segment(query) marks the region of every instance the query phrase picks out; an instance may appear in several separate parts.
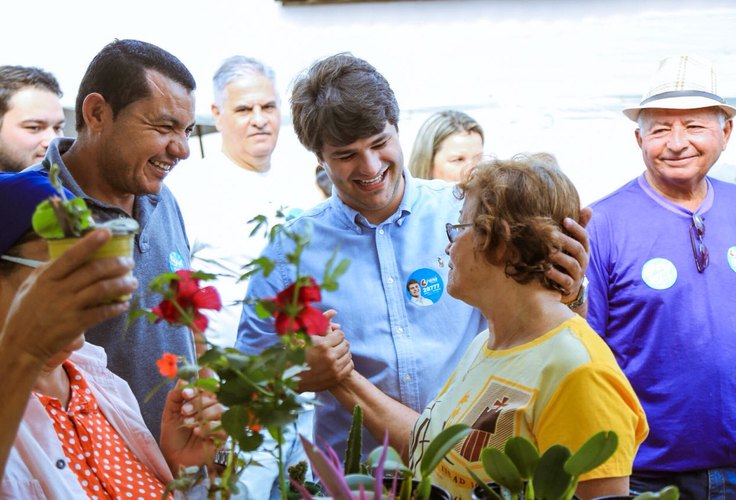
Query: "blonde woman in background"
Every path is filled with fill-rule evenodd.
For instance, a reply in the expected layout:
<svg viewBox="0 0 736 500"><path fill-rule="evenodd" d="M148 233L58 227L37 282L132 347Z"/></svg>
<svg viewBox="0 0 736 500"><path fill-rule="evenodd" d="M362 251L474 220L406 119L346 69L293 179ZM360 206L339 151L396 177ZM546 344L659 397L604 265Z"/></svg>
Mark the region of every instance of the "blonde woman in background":
<svg viewBox="0 0 736 500"><path fill-rule="evenodd" d="M452 110L447 110L433 114L422 125L416 137L409 162L409 170L414 177L428 179L441 179L450 182L456 182L462 179L469 169L477 164L483 152L484 136L482 128L478 122L463 112Z"/></svg>

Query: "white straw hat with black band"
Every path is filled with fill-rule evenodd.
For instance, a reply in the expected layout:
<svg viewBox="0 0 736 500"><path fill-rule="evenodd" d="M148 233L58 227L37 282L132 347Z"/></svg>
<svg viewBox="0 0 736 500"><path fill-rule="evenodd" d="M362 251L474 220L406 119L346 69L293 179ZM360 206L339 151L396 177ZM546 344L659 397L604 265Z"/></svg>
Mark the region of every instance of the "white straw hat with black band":
<svg viewBox="0 0 736 500"><path fill-rule="evenodd" d="M624 109L623 113L633 121L637 121L640 112L644 109L696 109L712 107L718 107L723 110L729 119L736 115L736 109L728 104L717 92L717 77L713 65L703 60L689 56L672 56L661 61L657 70L652 79L649 91L643 95L640 106Z"/></svg>

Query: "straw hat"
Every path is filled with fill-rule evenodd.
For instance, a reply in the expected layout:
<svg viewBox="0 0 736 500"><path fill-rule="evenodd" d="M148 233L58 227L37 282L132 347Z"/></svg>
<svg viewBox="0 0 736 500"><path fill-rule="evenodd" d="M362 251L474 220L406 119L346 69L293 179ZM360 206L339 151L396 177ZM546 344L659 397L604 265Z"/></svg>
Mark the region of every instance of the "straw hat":
<svg viewBox="0 0 736 500"><path fill-rule="evenodd" d="M661 61L657 70L652 79L649 90L643 97L639 106L622 110L624 114L633 121L637 121L641 109L694 109L710 107L719 107L725 112L728 118L732 118L736 113L736 108L728 105L724 99L717 94L717 76L714 68L710 63L688 56L673 56Z"/></svg>

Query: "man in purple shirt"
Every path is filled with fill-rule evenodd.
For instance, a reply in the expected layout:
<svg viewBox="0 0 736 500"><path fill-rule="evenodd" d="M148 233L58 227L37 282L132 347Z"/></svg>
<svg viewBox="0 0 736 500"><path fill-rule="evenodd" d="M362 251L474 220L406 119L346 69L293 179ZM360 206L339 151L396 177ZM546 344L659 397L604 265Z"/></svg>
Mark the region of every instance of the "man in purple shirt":
<svg viewBox="0 0 736 500"><path fill-rule="evenodd" d="M588 227L591 243L591 259L587 274L590 282L588 322L607 341L641 401L650 423L650 434L638 451L631 480L632 491L656 491L669 484L678 485L683 498L736 498L736 316L732 299L736 286L736 186L706 177L728 143L736 110L717 95L715 73L709 64L683 56L662 60L651 88L639 106L624 110L625 115L639 124L635 132L646 168L643 175L592 205L594 217Z"/></svg>

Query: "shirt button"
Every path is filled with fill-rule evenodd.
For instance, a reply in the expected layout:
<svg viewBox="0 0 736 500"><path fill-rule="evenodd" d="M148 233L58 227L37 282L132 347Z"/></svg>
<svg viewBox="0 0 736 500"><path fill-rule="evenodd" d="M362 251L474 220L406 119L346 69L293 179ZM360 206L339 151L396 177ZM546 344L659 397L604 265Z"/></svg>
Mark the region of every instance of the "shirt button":
<svg viewBox="0 0 736 500"><path fill-rule="evenodd" d="M401 327L397 328L398 335L399 334L403 334L404 331L402 327Z"/></svg>
<svg viewBox="0 0 736 500"><path fill-rule="evenodd" d="M391 284L394 282L393 278L391 277L390 276L387 280L388 283Z"/></svg>
<svg viewBox="0 0 736 500"><path fill-rule="evenodd" d="M379 229L379 231L378 231L380 235L383 235L385 231L383 229Z"/></svg>
<svg viewBox="0 0 736 500"><path fill-rule="evenodd" d="M56 461L55 466L56 464L57 469L64 469L66 465L66 464L65 460L61 459L60 459Z"/></svg>
<svg viewBox="0 0 736 500"><path fill-rule="evenodd" d="M411 376L409 375L405 375L403 378L404 381L407 382L411 381Z"/></svg>

